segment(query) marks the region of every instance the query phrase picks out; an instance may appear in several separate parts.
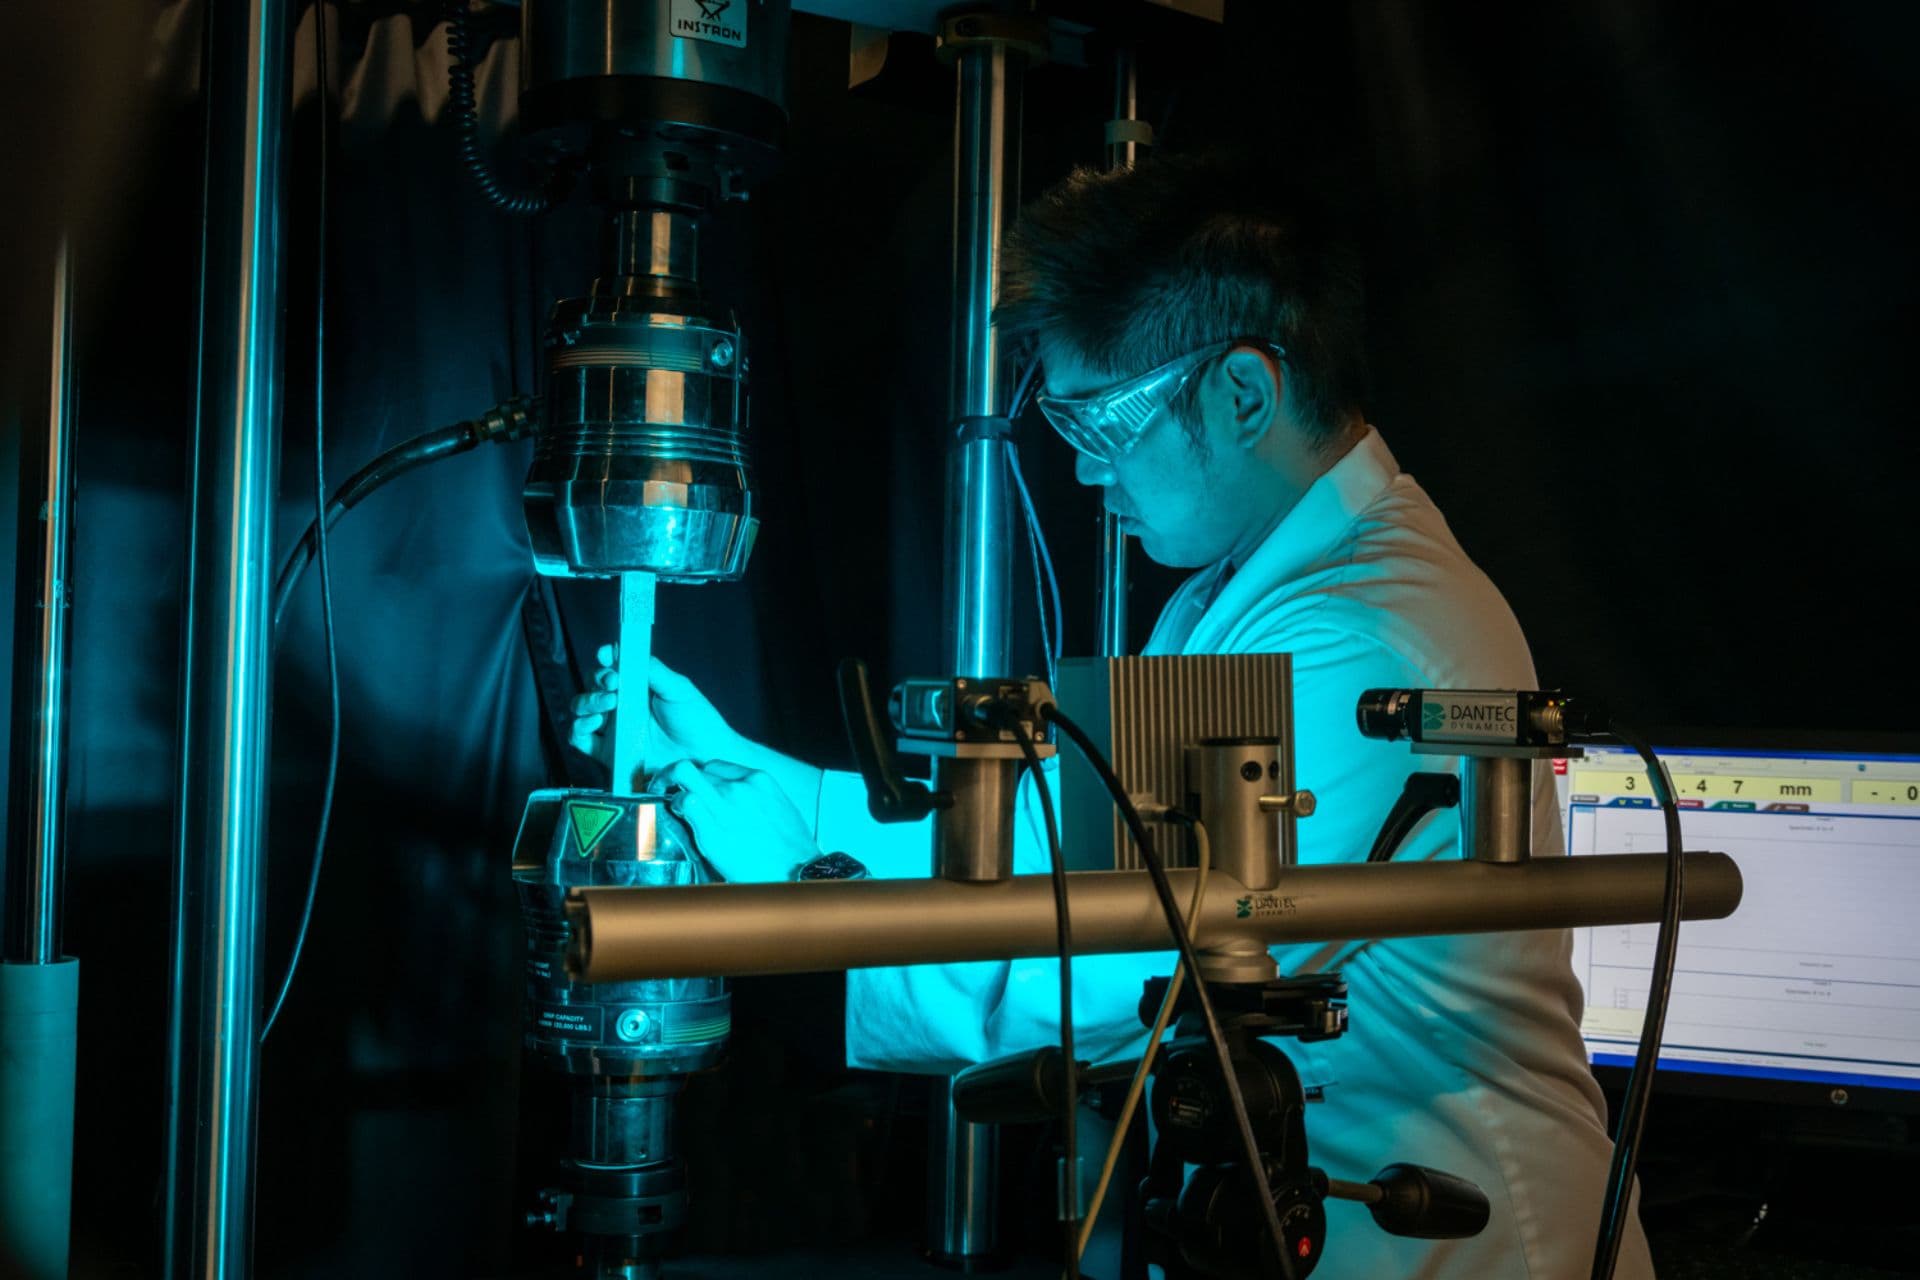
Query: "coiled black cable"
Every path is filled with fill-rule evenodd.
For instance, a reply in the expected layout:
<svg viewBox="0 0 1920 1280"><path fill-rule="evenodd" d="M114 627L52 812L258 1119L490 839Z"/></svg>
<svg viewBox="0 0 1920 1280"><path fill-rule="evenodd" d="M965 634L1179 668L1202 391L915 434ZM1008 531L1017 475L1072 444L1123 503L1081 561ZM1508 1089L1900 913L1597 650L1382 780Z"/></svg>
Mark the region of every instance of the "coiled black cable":
<svg viewBox="0 0 1920 1280"><path fill-rule="evenodd" d="M535 215L551 209L565 194L565 177L560 171L552 175L542 189L535 191L509 191L491 167L482 142L476 96L469 8L469 0L449 0L445 6L449 70L448 109L457 132L457 153L471 180L490 205L514 215Z"/></svg>

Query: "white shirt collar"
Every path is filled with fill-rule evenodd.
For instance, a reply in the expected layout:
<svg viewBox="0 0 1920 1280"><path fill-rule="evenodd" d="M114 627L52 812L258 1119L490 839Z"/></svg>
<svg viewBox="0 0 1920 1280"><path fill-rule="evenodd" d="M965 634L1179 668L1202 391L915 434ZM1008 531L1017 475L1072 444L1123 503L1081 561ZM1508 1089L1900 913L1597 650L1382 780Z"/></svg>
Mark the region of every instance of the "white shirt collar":
<svg viewBox="0 0 1920 1280"><path fill-rule="evenodd" d="M1358 516L1373 504L1399 474L1399 467L1377 430L1369 426L1340 459L1316 480L1242 566L1242 572L1253 571L1254 576L1270 581L1288 576L1311 563L1342 537Z"/></svg>
<svg viewBox="0 0 1920 1280"><path fill-rule="evenodd" d="M1358 516L1384 493L1401 471L1378 431L1370 426L1348 451L1312 484L1236 572L1226 560L1198 572L1179 597L1193 624L1156 638L1155 650L1178 652L1192 644L1192 635L1214 623L1236 619L1276 585L1306 572L1343 538Z"/></svg>

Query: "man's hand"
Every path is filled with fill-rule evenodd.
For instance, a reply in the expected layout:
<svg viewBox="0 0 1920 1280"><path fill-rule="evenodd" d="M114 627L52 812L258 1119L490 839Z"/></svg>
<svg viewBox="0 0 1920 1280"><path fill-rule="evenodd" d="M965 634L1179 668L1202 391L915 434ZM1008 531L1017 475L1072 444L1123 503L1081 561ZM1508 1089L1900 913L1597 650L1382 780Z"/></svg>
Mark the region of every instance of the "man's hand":
<svg viewBox="0 0 1920 1280"><path fill-rule="evenodd" d="M653 769L670 762L689 761L696 767L727 761L731 767L770 775L795 813L813 814L818 804L822 771L748 738L736 731L691 680L654 657L650 660L649 678L650 730L645 752L646 768ZM605 730L608 717L616 710L618 686L617 646L606 645L599 648L593 690L574 697L571 745L605 764L611 764L611 736ZM643 779L615 780L615 785L639 786Z"/></svg>
<svg viewBox="0 0 1920 1280"><path fill-rule="evenodd" d="M572 701L573 718L569 741L576 750L610 766L612 746L610 737L604 731L609 716L615 709L617 701L618 674L616 668L617 646L604 644L597 650L592 690L575 695Z"/></svg>
<svg viewBox="0 0 1920 1280"><path fill-rule="evenodd" d="M725 881L764 882L789 879L795 868L820 854L809 823L771 774L720 759L701 764L688 760L675 761L653 777L648 789L668 796L668 807L687 822L706 861Z"/></svg>
<svg viewBox="0 0 1920 1280"><path fill-rule="evenodd" d="M653 656L648 672L651 722L646 753L649 762L687 760L703 763L717 759L753 761L767 750L736 732L693 682ZM605 764L611 763L611 737L605 731L608 718L616 710L619 682L617 645L603 645L597 650L593 690L574 697L571 745Z"/></svg>

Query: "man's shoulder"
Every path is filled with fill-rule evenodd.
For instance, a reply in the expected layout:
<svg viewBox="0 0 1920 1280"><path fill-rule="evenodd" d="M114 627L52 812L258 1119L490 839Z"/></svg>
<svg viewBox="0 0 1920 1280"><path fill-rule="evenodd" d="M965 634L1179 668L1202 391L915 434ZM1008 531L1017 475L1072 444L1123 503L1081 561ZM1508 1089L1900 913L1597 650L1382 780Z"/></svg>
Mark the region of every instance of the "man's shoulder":
<svg viewBox="0 0 1920 1280"><path fill-rule="evenodd" d="M1491 579L1470 560L1439 524L1439 534L1370 513L1357 523L1338 555L1300 576L1274 583L1239 619L1226 638L1230 651L1362 656L1373 648L1398 658L1430 682L1458 684L1471 680L1515 683L1532 678L1531 661L1519 623Z"/></svg>

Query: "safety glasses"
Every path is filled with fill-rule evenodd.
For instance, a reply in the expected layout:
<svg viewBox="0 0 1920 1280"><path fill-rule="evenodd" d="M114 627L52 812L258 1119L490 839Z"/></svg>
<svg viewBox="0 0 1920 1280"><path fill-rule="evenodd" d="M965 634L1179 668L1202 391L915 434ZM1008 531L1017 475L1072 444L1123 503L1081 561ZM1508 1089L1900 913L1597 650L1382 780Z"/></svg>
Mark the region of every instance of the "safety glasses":
<svg viewBox="0 0 1920 1280"><path fill-rule="evenodd" d="M1277 358L1284 358L1284 349L1268 341L1253 339L1232 339L1202 348L1090 396L1067 398L1039 394L1034 401L1058 434L1074 449L1100 462L1110 463L1126 455L1184 388L1210 361L1242 345L1270 351Z"/></svg>

